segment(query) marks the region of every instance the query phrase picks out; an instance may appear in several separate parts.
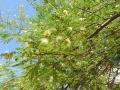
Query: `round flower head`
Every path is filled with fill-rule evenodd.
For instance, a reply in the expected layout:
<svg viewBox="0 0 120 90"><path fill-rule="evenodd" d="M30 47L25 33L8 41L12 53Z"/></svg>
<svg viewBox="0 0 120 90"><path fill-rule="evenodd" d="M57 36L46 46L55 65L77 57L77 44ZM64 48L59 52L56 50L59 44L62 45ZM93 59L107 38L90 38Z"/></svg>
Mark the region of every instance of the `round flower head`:
<svg viewBox="0 0 120 90"><path fill-rule="evenodd" d="M41 43L45 44L49 44L47 43L49 42L47 38L42 38L41 41Z"/></svg>
<svg viewBox="0 0 120 90"><path fill-rule="evenodd" d="M51 35L51 32L48 30L47 30L42 34L46 37L47 37Z"/></svg>
<svg viewBox="0 0 120 90"><path fill-rule="evenodd" d="M84 18L79 18L80 21L84 21L86 19Z"/></svg>
<svg viewBox="0 0 120 90"><path fill-rule="evenodd" d="M29 47L31 45L27 42L25 42L25 47Z"/></svg>
<svg viewBox="0 0 120 90"><path fill-rule="evenodd" d="M79 61L75 64L78 66L82 65L81 64Z"/></svg>
<svg viewBox="0 0 120 90"><path fill-rule="evenodd" d="M66 28L69 30L67 31L72 31L73 28L71 27Z"/></svg>
<svg viewBox="0 0 120 90"><path fill-rule="evenodd" d="M67 44L67 46L70 46L71 44L71 42L69 38L65 39L65 40Z"/></svg>
<svg viewBox="0 0 120 90"><path fill-rule="evenodd" d="M64 10L63 13L65 16L68 16L68 11L66 10Z"/></svg>
<svg viewBox="0 0 120 90"><path fill-rule="evenodd" d="M57 36L56 39L58 41L63 39L63 37L61 36Z"/></svg>
<svg viewBox="0 0 120 90"><path fill-rule="evenodd" d="M52 75L49 80L51 82L53 82L53 78L54 79Z"/></svg>

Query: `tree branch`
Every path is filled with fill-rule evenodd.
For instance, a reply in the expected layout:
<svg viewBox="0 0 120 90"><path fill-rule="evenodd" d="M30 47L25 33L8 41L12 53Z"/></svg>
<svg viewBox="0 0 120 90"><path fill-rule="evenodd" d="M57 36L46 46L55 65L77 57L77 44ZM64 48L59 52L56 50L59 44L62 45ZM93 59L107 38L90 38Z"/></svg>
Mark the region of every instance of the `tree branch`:
<svg viewBox="0 0 120 90"><path fill-rule="evenodd" d="M58 52L52 51L54 52L50 51L52 52L43 52L35 53L33 54L39 56L40 55L44 56L47 55L45 56L49 55L60 56L77 56L75 57L80 56L85 56L90 52L86 51L81 53L77 53L65 52Z"/></svg>
<svg viewBox="0 0 120 90"><path fill-rule="evenodd" d="M102 23L98 29L92 34L88 37L88 39L92 38L96 35L103 29L113 21L119 17L120 17L120 11L119 13L112 16L103 23Z"/></svg>

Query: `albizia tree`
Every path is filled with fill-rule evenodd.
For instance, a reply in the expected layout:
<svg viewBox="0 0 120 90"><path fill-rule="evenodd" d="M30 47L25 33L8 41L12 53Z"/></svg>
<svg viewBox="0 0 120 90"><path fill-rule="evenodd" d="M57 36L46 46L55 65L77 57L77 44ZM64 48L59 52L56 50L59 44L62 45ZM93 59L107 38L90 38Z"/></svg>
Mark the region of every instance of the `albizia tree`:
<svg viewBox="0 0 120 90"><path fill-rule="evenodd" d="M10 27L8 31L13 32L14 33L2 33L1 37L15 38L22 46L16 49L18 51L7 53L8 56L13 55L16 61L16 66L19 66L23 68L23 73L25 81L24 81L23 90L28 90L64 90L68 89L73 90L106 90L113 87L116 76L118 75L120 55L120 14L120 1L118 0L60 0L45 0L40 3L36 3L32 4L36 10L36 14L32 18L28 18L25 13L21 7L20 14L17 19L8 20L7 22L2 21L1 27L5 26ZM111 73L113 73L113 68L117 68L114 71L115 75ZM10 30L14 27L14 31ZM25 89L25 85L27 85L27 88ZM1 54L4 56L7 54Z"/></svg>

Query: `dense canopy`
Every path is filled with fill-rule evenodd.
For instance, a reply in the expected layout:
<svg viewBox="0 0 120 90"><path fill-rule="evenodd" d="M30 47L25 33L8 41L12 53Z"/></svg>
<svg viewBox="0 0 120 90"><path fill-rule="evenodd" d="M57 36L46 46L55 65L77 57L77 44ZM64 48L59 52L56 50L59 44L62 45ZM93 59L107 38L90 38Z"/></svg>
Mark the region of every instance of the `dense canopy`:
<svg viewBox="0 0 120 90"><path fill-rule="evenodd" d="M107 90L111 89L116 88L115 83L115 79L118 74L120 57L120 1L118 0L45 0L39 3L39 1L33 1L33 3L30 2L33 7L36 11L33 17L27 17L27 16L24 10L24 7L20 6L19 9L19 17L11 19L0 18L4 20L0 24L1 30L4 31L7 26L7 32L1 32L1 39L15 39L22 46L19 48L17 48L15 52L11 52L2 54L0 55L8 58L6 59L14 59L13 64L14 67L21 67L23 70L21 76L17 78L16 82L20 82L14 85L19 89L3 89L6 90L69 90L67 89L74 90Z"/></svg>

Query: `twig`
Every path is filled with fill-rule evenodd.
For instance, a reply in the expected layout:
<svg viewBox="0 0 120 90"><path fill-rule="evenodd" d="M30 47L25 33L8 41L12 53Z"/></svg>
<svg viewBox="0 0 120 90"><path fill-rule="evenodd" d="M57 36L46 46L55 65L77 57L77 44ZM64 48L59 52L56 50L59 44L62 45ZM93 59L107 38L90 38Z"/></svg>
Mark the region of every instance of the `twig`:
<svg viewBox="0 0 120 90"><path fill-rule="evenodd" d="M92 34L88 37L88 39L92 38L96 35L108 25L113 21L119 17L120 17L120 11L119 13L112 16L103 23L102 23L98 29Z"/></svg>

